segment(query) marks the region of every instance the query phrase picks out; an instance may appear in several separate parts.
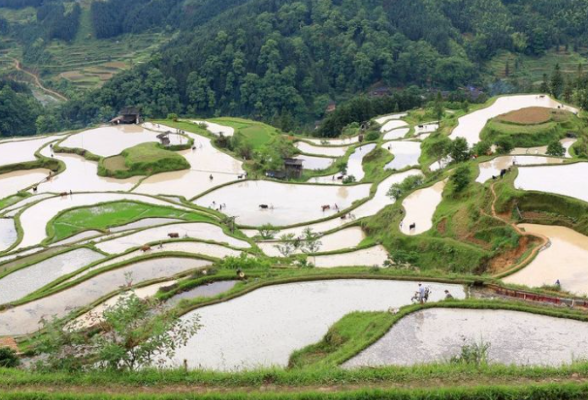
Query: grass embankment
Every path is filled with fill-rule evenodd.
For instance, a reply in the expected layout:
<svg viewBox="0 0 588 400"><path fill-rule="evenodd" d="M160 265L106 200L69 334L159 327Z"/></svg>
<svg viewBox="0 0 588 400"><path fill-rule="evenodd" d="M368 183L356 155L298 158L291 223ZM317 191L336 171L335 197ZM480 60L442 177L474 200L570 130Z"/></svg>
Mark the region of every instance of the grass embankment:
<svg viewBox="0 0 588 400"><path fill-rule="evenodd" d="M211 218L199 213L179 210L171 207L157 206L128 201L121 201L119 202L109 203L67 210L62 213L57 215L49 224L49 237L53 232L52 241L55 242L87 230L97 230L105 232L109 228L124 225L147 218L169 218L194 222L212 222Z"/></svg>
<svg viewBox="0 0 588 400"><path fill-rule="evenodd" d="M180 155L164 148L160 144L152 143L143 143L123 151L121 155L105 158L100 161L98 169L99 176L107 176L122 179L134 176L147 176L159 173L189 169L190 165L186 159Z"/></svg>
<svg viewBox="0 0 588 400"><path fill-rule="evenodd" d="M242 136L243 140L254 149L258 149L270 143L274 138L282 133L279 129L263 123L246 119L238 118L222 117L224 118L215 118L208 120L211 122L230 127L235 128L235 135Z"/></svg>
<svg viewBox="0 0 588 400"><path fill-rule="evenodd" d="M558 110L549 110L547 116L544 110L540 112L535 108L528 108L506 114L489 121L481 134L482 140L486 140L493 143L499 138L507 136L515 147L529 147L547 145L563 138L571 132L577 136L584 136L586 128L584 121L568 111Z"/></svg>
<svg viewBox="0 0 588 400"><path fill-rule="evenodd" d="M514 188L514 182L517 176L517 169L506 175L504 179L497 183L495 187L498 198L496 204L496 208L499 213L508 215L515 221L521 222L536 223L544 225L558 225L570 228L584 235L588 235L588 204L580 200L560 195L541 192L518 190ZM521 214L516 211L517 207Z"/></svg>
<svg viewBox="0 0 588 400"><path fill-rule="evenodd" d="M137 388L137 394L128 394L128 388L115 388L109 385L109 393L104 393L104 389L94 388L94 393L89 393L83 388L66 393L50 393L54 390L42 391L13 391L4 393L3 399L10 400L167 400L190 400L194 399L213 400L237 400L250 399L273 400L406 400L439 400L443 399L464 400L484 399L489 400L515 400L526 399L559 400L563 399L572 400L584 400L588 394L588 385L581 383L575 383L555 384L551 383L535 384L531 383L524 385L477 385L473 387L446 387L410 389L406 388L362 388L352 387L347 389L339 387L331 388L311 388L296 393L290 390L276 391L238 391L232 392L222 391L215 393L191 388L169 387L167 394L164 387L158 390L141 388Z"/></svg>
<svg viewBox="0 0 588 400"><path fill-rule="evenodd" d="M481 211L489 208L490 199L485 188L481 185L471 183L463 193L455 194L452 183L448 183L444 191L441 203L437 206L433 219L433 228L425 233L414 236L403 235L398 228L405 215L401 205L406 196L362 224L366 233L376 241L382 243L394 258L419 267L413 269L420 272L426 271L449 272L464 274L483 274L493 269L490 260L502 254L508 254L518 247L519 235L508 225L486 215ZM451 172L431 174L422 187L427 187L449 176ZM477 173L477 163L468 162L472 182ZM517 259L518 253L511 256Z"/></svg>
<svg viewBox="0 0 588 400"><path fill-rule="evenodd" d="M409 315L426 309L443 308L483 310L506 310L522 312L559 318L566 318L580 321L588 322L588 316L585 312L567 309L557 309L532 305L521 302L491 301L471 299L462 301L455 300L436 303L416 304L403 307L395 314L387 312L355 312L347 315L332 326L322 340L314 344L292 353L288 367L297 369L315 367L335 367L350 359L376 342L386 334L399 321Z"/></svg>

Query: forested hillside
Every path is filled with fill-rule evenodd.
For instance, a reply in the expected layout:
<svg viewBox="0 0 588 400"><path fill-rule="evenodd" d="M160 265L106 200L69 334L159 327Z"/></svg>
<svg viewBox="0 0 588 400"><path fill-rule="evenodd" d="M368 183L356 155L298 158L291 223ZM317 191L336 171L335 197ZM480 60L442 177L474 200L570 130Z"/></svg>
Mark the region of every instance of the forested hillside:
<svg viewBox="0 0 588 400"><path fill-rule="evenodd" d="M170 112L197 114L206 116L223 114L252 116L266 120L293 117L302 121L322 117L327 103L367 91L374 83L396 88L414 85L452 90L463 85L482 84L483 76L480 66L500 49L527 54L539 55L555 45L577 46L586 35L585 17L588 10L588 0L532 1L466 0L368 0L359 2L351 0L309 0L296 2L281 0L252 0L231 8L195 29L186 29L149 63L117 77L99 92L88 97L83 105L71 105L65 110L69 119L80 122L103 118L127 103L140 103L148 115L163 116ZM213 2L206 6L212 11ZM221 2L219 8L230 4Z"/></svg>
<svg viewBox="0 0 588 400"><path fill-rule="evenodd" d="M489 82L485 66L499 52L536 57L555 47L579 51L588 36L588 0L300 0L108 0L91 3L92 32L99 38L111 38L123 34L157 30L180 31L175 38L152 56L151 60L117 76L96 92L92 92L65 105L54 117L75 126L109 119L123 106L131 104L141 106L147 116L162 117L170 113L202 115L242 115L269 121L294 121L307 123L322 118L328 105L381 87L387 93L414 86L424 89L452 91L463 86L484 87ZM69 3L44 1L38 11L39 27L45 35L67 39L75 30L76 7ZM581 76L574 76L575 91L581 89ZM21 27L20 37L32 31L31 26ZM26 0L4 1L8 4L26 4ZM532 83L525 90L539 89ZM519 65L505 66L514 70ZM69 18L54 18L62 14Z"/></svg>

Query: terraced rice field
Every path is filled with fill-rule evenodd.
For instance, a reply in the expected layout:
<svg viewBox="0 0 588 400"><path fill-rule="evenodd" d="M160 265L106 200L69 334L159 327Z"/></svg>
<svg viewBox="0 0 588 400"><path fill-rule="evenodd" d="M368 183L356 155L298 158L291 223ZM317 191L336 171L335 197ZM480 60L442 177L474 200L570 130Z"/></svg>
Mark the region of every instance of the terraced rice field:
<svg viewBox="0 0 588 400"><path fill-rule="evenodd" d="M458 301L467 298L464 285L434 282L462 282L462 276L482 279L471 271L472 265L411 265L421 252L436 252L440 260L468 251L484 260L503 255L501 230L508 230L508 215L481 216L493 212L490 185L515 181L507 190L553 193L588 202L585 182L587 163L576 161L569 152L565 158L544 157L545 148L515 149L512 154L485 161L470 160L472 175L467 193L481 194L474 201L465 196L456 201L452 179L456 166L448 159L425 168L433 161L425 151L429 139L447 120L417 125L411 112L376 117L383 134L376 140L359 143L359 136L331 139L289 137L292 153L304 161L306 183L268 179L248 161L217 147L216 136L237 136L260 146L271 144L281 133L260 123L231 118L170 122L176 129L157 121L140 126L100 127L72 134L0 142L0 167L39 160L39 155L59 163L60 169L49 178L47 169L16 168L0 175L0 303L7 306L0 311L0 336L20 337L38 331L40 318L54 315L85 328L96 325L103 312L133 290L141 298L163 298L163 309L177 311L185 320L199 314L203 329L164 364L224 371L287 366L291 353L319 341L333 324L353 311L392 311L412 303L420 272L426 272L432 292L430 302L443 300L447 289ZM498 310L450 310L435 308L415 312L396 322L385 336L347 361L344 368L441 362L456 354L464 343L483 336L492 342L490 362L557 366L572 361L572 350L586 348L583 322ZM588 255L586 237L566 227L521 224L507 241L515 248L527 233L547 238L550 244L502 282L539 288L560 281L561 289L579 295L588 294L585 266ZM190 169L125 179L98 177L99 163L79 155L59 153L59 146L89 152L100 158L112 156L138 144L158 141L157 134L170 132L173 144L194 143L192 148L176 152L189 163ZM516 110L532 106L547 107L547 113L561 104L549 98L534 95L502 97L490 106L461 117L451 137L465 137L472 145L489 119L502 114L518 123L533 123L540 115ZM388 194L391 187L414 175L424 178L425 187L402 194L398 203ZM492 222L484 235L474 236L457 228L477 229L484 217ZM490 180L508 167L516 172L499 181ZM529 248L515 249L517 262L530 252ZM69 79L78 79L73 70L61 72ZM85 67L98 77L103 67ZM346 162L346 181L342 172L332 173ZM468 219L472 209L480 210L479 218ZM569 149L576 139L564 139L563 144ZM137 212L120 212L123 203ZM474 168L481 170L474 185ZM286 244L294 245L290 251L282 251Z"/></svg>

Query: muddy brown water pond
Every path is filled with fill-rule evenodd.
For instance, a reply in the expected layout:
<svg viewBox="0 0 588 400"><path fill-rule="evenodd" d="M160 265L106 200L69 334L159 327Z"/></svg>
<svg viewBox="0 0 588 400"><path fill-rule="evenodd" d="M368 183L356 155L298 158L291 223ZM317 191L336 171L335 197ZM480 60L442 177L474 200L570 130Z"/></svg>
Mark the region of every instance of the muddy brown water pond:
<svg viewBox="0 0 588 400"><path fill-rule="evenodd" d="M212 264L207 261L184 258L159 258L140 262L121 268L103 273L72 287L47 297L18 306L0 313L0 335L21 335L35 332L39 327L38 323L41 318L51 316L63 317L77 308L86 306L127 284L127 274L131 274L133 285L146 281L170 277L183 272L207 267Z"/></svg>
<svg viewBox="0 0 588 400"><path fill-rule="evenodd" d="M405 317L395 324L388 333L373 345L343 364L344 368L373 367L391 365L409 366L423 364L446 362L453 356L460 355L462 345L485 342L490 344L488 355L490 363L525 365L541 365L558 366L588 357L588 323L515 311L497 310L451 309L437 308L415 312Z"/></svg>
<svg viewBox="0 0 588 400"><path fill-rule="evenodd" d="M588 241L588 237L566 227L522 224L518 226L532 234L539 234L549 238L551 246L540 252L532 262L521 270L503 279L506 283L525 285L531 287L539 287L545 285L554 285L556 281L560 281L562 289L580 295L588 295Z"/></svg>

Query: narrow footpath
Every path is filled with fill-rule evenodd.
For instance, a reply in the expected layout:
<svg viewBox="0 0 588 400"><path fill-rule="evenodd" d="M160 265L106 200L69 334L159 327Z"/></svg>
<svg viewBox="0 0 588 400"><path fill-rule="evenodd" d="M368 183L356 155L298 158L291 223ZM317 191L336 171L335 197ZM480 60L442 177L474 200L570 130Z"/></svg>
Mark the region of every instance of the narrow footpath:
<svg viewBox="0 0 588 400"><path fill-rule="evenodd" d="M14 58L13 59L15 68L19 71L21 71L29 76L33 78L35 85L36 86L46 93L63 101L69 101L66 97L57 92L47 88L43 85L37 75L27 70L22 67L20 61Z"/></svg>

